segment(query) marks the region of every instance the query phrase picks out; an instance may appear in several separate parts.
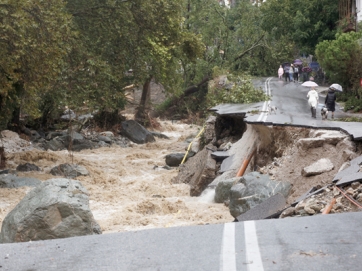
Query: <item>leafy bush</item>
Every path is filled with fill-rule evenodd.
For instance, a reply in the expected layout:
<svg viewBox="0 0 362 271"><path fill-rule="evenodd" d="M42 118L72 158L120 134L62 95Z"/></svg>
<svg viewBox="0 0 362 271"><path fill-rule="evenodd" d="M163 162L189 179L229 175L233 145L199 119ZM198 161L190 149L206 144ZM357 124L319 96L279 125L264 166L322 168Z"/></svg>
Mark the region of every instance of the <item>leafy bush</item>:
<svg viewBox="0 0 362 271"><path fill-rule="evenodd" d="M267 100L271 99L264 92L261 88L257 89L254 86L252 82L251 77L245 75L243 76L238 76L234 78L233 76L228 76L228 83L224 84L224 86L216 86L210 87L209 92L207 95L207 106L212 107L218 104L229 103L238 103L245 104L258 102Z"/></svg>
<svg viewBox="0 0 362 271"><path fill-rule="evenodd" d="M354 97L350 97L345 103L345 111L352 110L354 111L352 112L358 112L362 111L362 99L358 99Z"/></svg>

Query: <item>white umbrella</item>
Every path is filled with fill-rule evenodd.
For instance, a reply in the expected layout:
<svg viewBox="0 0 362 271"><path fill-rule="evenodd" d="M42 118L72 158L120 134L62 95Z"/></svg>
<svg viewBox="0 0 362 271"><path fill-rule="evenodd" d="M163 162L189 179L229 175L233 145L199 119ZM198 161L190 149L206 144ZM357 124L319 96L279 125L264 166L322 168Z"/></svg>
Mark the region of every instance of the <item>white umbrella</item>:
<svg viewBox="0 0 362 271"><path fill-rule="evenodd" d="M338 91L342 92L343 90L341 85L337 84L332 84L330 87L330 88L335 90Z"/></svg>
<svg viewBox="0 0 362 271"><path fill-rule="evenodd" d="M316 87L319 85L312 81L307 81L303 83L302 86L309 87Z"/></svg>

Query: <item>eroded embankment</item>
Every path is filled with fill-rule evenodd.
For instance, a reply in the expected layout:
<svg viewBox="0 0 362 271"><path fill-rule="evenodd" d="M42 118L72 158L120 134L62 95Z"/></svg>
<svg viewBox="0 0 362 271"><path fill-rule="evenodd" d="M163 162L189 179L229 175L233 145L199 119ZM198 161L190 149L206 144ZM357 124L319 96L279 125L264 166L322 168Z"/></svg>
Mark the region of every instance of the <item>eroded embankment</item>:
<svg viewBox="0 0 362 271"><path fill-rule="evenodd" d="M286 127L255 125L248 125L248 129L255 130L258 137L250 139L244 139L247 141L252 140L256 141L257 147L257 152L254 159L250 165L249 170L258 171L264 174L269 174L271 178L280 181L287 181L291 183L292 187L287 203L292 203L311 188L318 186L323 186L331 182L343 164L358 156L361 152L355 142L351 141L349 136L338 131L311 129L306 128ZM313 176L304 176L302 170L321 159L328 159L333 165L333 169Z"/></svg>

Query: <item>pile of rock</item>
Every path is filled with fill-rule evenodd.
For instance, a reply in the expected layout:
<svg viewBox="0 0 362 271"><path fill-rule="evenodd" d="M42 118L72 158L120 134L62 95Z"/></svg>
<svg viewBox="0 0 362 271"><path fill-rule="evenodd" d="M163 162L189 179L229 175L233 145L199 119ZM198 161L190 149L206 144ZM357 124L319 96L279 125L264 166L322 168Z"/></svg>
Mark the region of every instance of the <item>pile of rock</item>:
<svg viewBox="0 0 362 271"><path fill-rule="evenodd" d="M97 132L84 129L81 134L73 130L53 131L45 133L27 128L23 128L24 134L28 137L29 141L20 138L18 134L8 130L2 131L0 137L6 153L26 151L35 149L57 151L63 150L80 151L86 149L93 149L101 147L109 147L112 145L117 145L123 147L129 147L132 143L143 144L155 141L155 137L168 138L164 135L159 133L154 133L149 131L133 120L128 120L121 123L122 130L116 135L110 131Z"/></svg>
<svg viewBox="0 0 362 271"><path fill-rule="evenodd" d="M362 207L362 184L359 182L353 182L352 184L342 189L338 189L337 187L332 185L319 189L317 193L297 203L294 207L290 207L283 211L279 218L292 217L296 217L316 215L321 214L329 204L331 204L332 200L335 199L335 204L333 204L330 213L338 213L360 211ZM346 194L346 196L342 194L342 192ZM350 199L346 198L350 196ZM357 206L358 203L360 207Z"/></svg>

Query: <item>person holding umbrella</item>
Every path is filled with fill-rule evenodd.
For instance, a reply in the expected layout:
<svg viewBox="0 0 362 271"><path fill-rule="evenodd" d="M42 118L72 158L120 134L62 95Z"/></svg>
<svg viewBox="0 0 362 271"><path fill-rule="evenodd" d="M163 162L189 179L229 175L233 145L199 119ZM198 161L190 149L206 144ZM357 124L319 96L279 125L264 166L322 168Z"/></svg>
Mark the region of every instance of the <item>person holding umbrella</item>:
<svg viewBox="0 0 362 271"><path fill-rule="evenodd" d="M315 118L316 118L316 108L318 104L319 99L318 92L316 91L314 86L312 86L310 91L309 91L307 95L308 101L308 103L311 109L312 117Z"/></svg>
<svg viewBox="0 0 362 271"><path fill-rule="evenodd" d="M327 108L328 112L326 113L326 120L328 117L328 113L330 110L332 113L332 119L334 119L334 115L335 107L336 96L335 91L342 91L342 87L340 85L336 84L332 84L329 88L325 100L325 104Z"/></svg>

